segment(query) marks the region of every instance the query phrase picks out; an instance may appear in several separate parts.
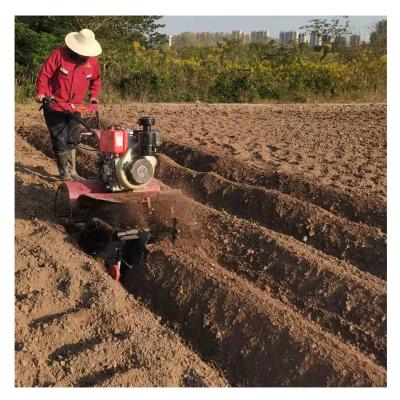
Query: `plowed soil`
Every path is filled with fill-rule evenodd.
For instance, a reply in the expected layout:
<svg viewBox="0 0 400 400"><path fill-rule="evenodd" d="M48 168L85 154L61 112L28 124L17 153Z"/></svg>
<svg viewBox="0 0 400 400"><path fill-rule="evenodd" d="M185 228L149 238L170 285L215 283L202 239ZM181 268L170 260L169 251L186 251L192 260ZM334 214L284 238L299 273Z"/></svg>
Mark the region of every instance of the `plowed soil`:
<svg viewBox="0 0 400 400"><path fill-rule="evenodd" d="M179 222L179 238L174 246L167 234L152 245L145 261L140 267L128 271L120 284L110 278L101 259L87 256L78 245L76 234L67 231L53 217L53 199L59 182L46 128L42 117L34 106L17 106L16 126L16 386L386 386L386 105L274 105L124 104L102 107L103 125L136 127L137 117L153 115L163 139L157 174L164 190L180 189L160 198L151 214L131 202L95 212L114 226L149 226L154 232L175 217ZM94 176L97 152L79 151L79 172L86 177Z"/></svg>

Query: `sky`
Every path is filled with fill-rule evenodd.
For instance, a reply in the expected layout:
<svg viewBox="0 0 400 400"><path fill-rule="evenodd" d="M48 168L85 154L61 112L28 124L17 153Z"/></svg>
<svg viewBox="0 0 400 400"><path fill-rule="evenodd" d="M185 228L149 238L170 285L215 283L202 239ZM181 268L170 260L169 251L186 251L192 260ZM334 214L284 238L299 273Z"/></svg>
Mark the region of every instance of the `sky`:
<svg viewBox="0 0 400 400"><path fill-rule="evenodd" d="M167 26L159 30L161 32L174 35L185 31L198 32L230 32L236 29L249 33L254 30L268 30L272 38L278 38L280 30L299 30L298 28L306 24L309 20L319 16L165 16L159 21ZM363 41L368 39L372 28L376 22L382 19L386 19L386 16L350 16L350 26L352 33L360 34Z"/></svg>

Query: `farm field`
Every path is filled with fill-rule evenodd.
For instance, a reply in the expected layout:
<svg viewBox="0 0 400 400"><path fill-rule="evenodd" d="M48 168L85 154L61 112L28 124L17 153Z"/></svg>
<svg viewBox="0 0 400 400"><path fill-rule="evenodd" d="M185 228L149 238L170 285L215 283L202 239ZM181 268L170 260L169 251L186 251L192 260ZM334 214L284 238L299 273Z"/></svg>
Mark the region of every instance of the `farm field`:
<svg viewBox="0 0 400 400"><path fill-rule="evenodd" d="M145 263L138 269L130 271L119 285L108 276L102 262L87 255L79 248L76 238L54 221L53 198L59 182L46 127L36 105L16 105L15 166L16 266L16 386L386 386L386 104L151 104L126 103L102 106L102 124L136 128L138 116L154 116L163 139L157 175L165 186L181 190L175 196L162 199L155 206L155 216L161 220L177 216L181 225L181 237L173 247L168 237L152 246ZM96 153L79 151L79 171L85 177L93 176ZM127 223L126 213L112 217L119 223Z"/></svg>

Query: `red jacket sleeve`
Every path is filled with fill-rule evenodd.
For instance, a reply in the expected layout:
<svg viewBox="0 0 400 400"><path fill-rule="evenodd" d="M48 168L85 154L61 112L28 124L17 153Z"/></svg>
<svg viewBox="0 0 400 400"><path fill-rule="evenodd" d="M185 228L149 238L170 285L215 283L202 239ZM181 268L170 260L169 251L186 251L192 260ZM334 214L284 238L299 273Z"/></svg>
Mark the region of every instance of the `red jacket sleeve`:
<svg viewBox="0 0 400 400"><path fill-rule="evenodd" d="M42 94L48 96L52 96L50 85L49 83L50 79L56 71L59 66L59 59L60 61L59 53L59 49L53 51L47 59L41 69L37 78L36 85L36 95L40 95Z"/></svg>
<svg viewBox="0 0 400 400"><path fill-rule="evenodd" d="M90 99L98 97L100 93L101 89L101 79L100 66L96 58L96 61L93 75L89 85L89 97Z"/></svg>

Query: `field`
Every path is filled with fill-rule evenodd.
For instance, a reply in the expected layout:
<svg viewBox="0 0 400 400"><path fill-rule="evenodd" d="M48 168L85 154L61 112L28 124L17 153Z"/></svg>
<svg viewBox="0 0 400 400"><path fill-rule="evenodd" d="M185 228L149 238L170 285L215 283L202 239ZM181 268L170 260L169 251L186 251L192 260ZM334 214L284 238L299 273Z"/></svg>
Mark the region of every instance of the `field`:
<svg viewBox="0 0 400 400"><path fill-rule="evenodd" d="M135 127L138 116L153 115L163 139L157 176L166 186L181 190L180 194L163 200L156 206L161 214L176 214L182 224L181 238L174 247L167 238L152 246L145 264L127 275L121 285L108 276L101 261L88 256L79 248L75 236L56 223L53 214L53 200L58 181L45 124L35 105L16 106L16 309L16 386L386 386L386 104L266 105L232 104L134 104L103 106L102 117L106 125ZM80 151L80 174L91 177L96 159L95 153Z"/></svg>

